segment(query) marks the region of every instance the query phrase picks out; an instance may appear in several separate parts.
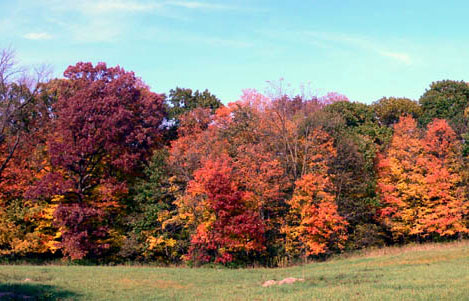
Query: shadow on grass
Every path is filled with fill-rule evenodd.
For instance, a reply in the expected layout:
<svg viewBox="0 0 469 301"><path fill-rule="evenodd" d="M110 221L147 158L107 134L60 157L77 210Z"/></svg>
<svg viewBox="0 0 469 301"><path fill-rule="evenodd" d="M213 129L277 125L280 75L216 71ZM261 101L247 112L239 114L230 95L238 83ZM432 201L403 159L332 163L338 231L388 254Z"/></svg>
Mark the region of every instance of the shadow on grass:
<svg viewBox="0 0 469 301"><path fill-rule="evenodd" d="M14 283L8 284L4 283L0 283L0 300L54 300L75 299L81 295L74 292L68 291L54 286L36 283Z"/></svg>

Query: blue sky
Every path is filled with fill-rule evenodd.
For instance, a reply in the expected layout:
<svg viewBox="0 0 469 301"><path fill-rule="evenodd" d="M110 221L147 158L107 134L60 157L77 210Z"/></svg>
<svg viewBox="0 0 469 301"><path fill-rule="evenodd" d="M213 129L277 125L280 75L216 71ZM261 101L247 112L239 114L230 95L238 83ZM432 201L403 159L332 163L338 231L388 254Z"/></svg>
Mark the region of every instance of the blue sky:
<svg viewBox="0 0 469 301"><path fill-rule="evenodd" d="M179 0L156 1L138 0L0 0L0 47L12 46L16 50L18 60L27 65L46 63L52 65L56 75L61 76L66 67L79 61L106 62L109 66L118 65L135 72L156 92L165 93L177 86L195 89L208 89L226 103L238 99L243 89L254 88L264 92L268 85L265 81L283 78L295 88L303 84L319 95L334 91L344 94L352 100L369 103L385 96L405 96L416 100L433 81L444 79L469 80L469 19L467 15L469 5L468 1L373 0L301 0L280 1L268 0L185 1Z"/></svg>

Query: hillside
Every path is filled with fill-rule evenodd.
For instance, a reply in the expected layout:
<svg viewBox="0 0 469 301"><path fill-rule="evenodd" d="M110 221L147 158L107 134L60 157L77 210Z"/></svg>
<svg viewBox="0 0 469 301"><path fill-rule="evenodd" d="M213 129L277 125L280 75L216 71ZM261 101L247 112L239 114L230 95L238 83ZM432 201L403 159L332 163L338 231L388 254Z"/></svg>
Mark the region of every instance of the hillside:
<svg viewBox="0 0 469 301"><path fill-rule="evenodd" d="M307 300L316 299L365 300L437 300L463 300L469 298L469 241L446 244L409 245L401 248L395 247L363 252L359 254L349 254L325 262L278 269L226 269L204 268L195 269L185 268L130 267L122 266L113 267L65 266L0 266L0 296L6 297L11 296L18 297L31 296L44 297L49 299L118 300L213 300ZM280 286L262 287L262 283L267 280L280 280L287 277L305 278L305 281Z"/></svg>

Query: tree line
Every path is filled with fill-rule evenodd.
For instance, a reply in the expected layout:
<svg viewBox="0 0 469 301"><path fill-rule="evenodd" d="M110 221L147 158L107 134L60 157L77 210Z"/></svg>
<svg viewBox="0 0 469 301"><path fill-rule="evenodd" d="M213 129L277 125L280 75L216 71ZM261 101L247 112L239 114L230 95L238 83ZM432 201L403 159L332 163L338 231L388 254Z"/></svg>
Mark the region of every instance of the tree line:
<svg viewBox="0 0 469 301"><path fill-rule="evenodd" d="M288 94L278 88L264 94L254 90L245 90L238 101L224 105L210 92L176 88L167 95L152 92L141 79L119 67L108 67L104 64L79 63L66 69L63 78L36 80L17 75L11 52L3 51L0 69L0 256L4 258L86 259L104 263L129 261L201 264L205 263L281 265L309 258L324 258L337 252L411 242L440 241L465 238L469 232L468 170L469 141L469 86L466 82L445 80L432 83L417 102L406 98L382 98L369 105L350 101L343 95L331 93L321 97Z"/></svg>

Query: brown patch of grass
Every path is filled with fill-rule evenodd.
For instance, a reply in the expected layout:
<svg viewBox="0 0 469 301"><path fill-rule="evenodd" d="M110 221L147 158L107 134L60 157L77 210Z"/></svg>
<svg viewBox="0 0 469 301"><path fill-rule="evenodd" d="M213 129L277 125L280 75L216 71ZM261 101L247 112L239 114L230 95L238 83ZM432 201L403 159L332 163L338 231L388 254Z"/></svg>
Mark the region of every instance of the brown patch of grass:
<svg viewBox="0 0 469 301"><path fill-rule="evenodd" d="M431 256L427 256L424 258L417 258L401 260L390 260L379 262L375 262L370 265L380 267L390 266L403 265L422 265L426 264L428 265L440 262L444 262L449 261L460 259L467 257L467 255L459 254L460 255L444 256L437 256L439 255ZM368 266L371 264L366 262L362 262L357 264L354 264L354 266L360 266L364 265Z"/></svg>
<svg viewBox="0 0 469 301"><path fill-rule="evenodd" d="M357 258L378 257L390 255L400 255L406 253L412 252L427 251L442 250L446 250L450 248L462 248L466 247L469 248L469 240L463 240L446 243L431 243L413 244L409 244L401 246L395 246L372 249L368 249L359 251L354 253L349 253L343 254L334 259L350 259Z"/></svg>

